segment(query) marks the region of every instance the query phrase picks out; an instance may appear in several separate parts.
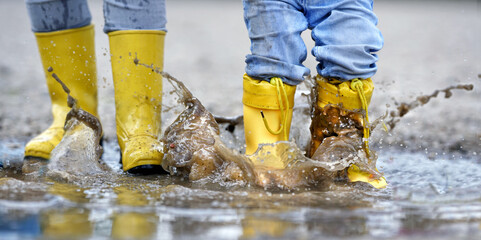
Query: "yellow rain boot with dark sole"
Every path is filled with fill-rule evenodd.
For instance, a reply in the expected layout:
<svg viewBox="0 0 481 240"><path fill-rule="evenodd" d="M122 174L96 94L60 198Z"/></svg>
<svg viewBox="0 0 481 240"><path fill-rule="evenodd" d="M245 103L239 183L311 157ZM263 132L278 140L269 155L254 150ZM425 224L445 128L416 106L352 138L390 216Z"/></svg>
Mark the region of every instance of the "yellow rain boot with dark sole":
<svg viewBox="0 0 481 240"><path fill-rule="evenodd" d="M162 84L162 76L144 66L136 64L135 60L155 67L161 71L163 66L163 53L165 32L156 30L126 30L122 31L115 31L108 34L110 43L111 61L115 93L116 118L117 136L121 152L121 159L124 171L136 174L150 174L163 172L161 165L163 154L163 147L160 140L161 130Z"/></svg>
<svg viewBox="0 0 481 240"><path fill-rule="evenodd" d="M369 105L374 87L372 80L370 78L362 80L358 79L342 82L338 80L325 78L319 75L316 77L317 87L317 106L325 116L323 120L319 121L316 117L322 117L317 115L313 116L313 121L311 125L311 145L309 150L311 157L325 137L336 136L333 129L337 128L341 129L345 128L354 127L362 131L363 141L363 147L368 157L370 153L368 145L369 131L368 126L369 122L367 109ZM351 165L347 170L347 176L352 183L357 181L366 182L377 188L383 188L388 186L384 177L377 179L373 178L371 173L365 172L355 165Z"/></svg>
<svg viewBox="0 0 481 240"><path fill-rule="evenodd" d="M291 86L283 83L280 78L272 78L270 82L253 79L244 73L243 86L243 102L244 124L246 147L246 155L251 156L258 150L259 144L268 144L275 143L279 141L288 141L294 103L294 95L296 90L296 86ZM251 158L255 165L260 165L278 169L282 169L286 167L285 162L277 158L261 159Z"/></svg>
<svg viewBox="0 0 481 240"><path fill-rule="evenodd" d="M50 159L50 153L62 139L64 132L64 127L66 116L70 109L67 105L67 96L62 87L51 75L47 70L50 66L71 91L71 95L78 100L78 103L81 108L98 117L97 110L97 83L96 62L94 40L94 29L93 25L84 27L45 33L35 33L36 38L44 71L52 106L53 123L47 129L27 143L25 150L25 159L35 158L46 159Z"/></svg>

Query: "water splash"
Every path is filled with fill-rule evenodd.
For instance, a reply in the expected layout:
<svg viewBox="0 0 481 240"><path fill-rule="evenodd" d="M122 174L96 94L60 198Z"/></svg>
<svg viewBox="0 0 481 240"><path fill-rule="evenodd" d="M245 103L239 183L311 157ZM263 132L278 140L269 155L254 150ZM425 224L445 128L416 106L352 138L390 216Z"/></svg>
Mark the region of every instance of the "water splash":
<svg viewBox="0 0 481 240"><path fill-rule="evenodd" d="M102 127L99 120L95 116L84 110L78 105L77 100L70 95L70 90L60 79L54 72L51 76L60 84L68 96L67 103L71 109L67 114L64 128L65 132L63 137L59 144L52 150L47 166L47 170L46 175L51 178L60 181L75 182L85 176L95 175L111 171L100 159L103 149L100 143L102 136ZM51 72L54 70L50 67L47 71Z"/></svg>
<svg viewBox="0 0 481 240"><path fill-rule="evenodd" d="M416 108L424 105L428 103L432 98L436 98L440 93L444 93L444 98L449 98L453 95L452 90L463 90L470 91L474 89L473 84L458 84L460 85L451 86L441 90L435 90L432 94L428 95L423 95L419 96L414 100L410 102L406 102L396 103L397 107L396 110L392 110L385 117L389 116L389 120L385 121L388 126L389 126L391 130L395 128L396 125L400 120L405 115L412 110Z"/></svg>
<svg viewBox="0 0 481 240"><path fill-rule="evenodd" d="M213 181L234 181L253 184L266 188L294 189L299 187L319 184L333 180L341 174L337 172L345 169L355 162L362 169L373 173L373 177L378 178L382 176L375 169L375 162L371 158L368 162L366 156L362 155L359 135L350 131L339 132L337 136L322 142L319 147L322 150L311 158L306 157L304 152L292 142L280 142L273 144L266 144L261 146L256 153L248 157L232 150L223 143L219 135L219 127L213 116L190 91L186 88L184 84L167 73L151 65L144 64L135 58L134 63L151 69L162 76L172 84L174 91L179 97L179 102L186 108L166 130L163 137L164 145L164 158L162 162L163 168L172 174L186 177L191 181L197 181L202 179L209 178ZM286 169L276 169L263 166L254 165L252 158L261 161L283 161ZM227 122L232 120L227 118Z"/></svg>
<svg viewBox="0 0 481 240"><path fill-rule="evenodd" d="M166 129L163 136L164 150L163 168L173 175L185 177L194 182L207 181L225 184L252 184L267 188L296 189L303 186L319 185L346 178L345 169L354 163L363 171L370 173L373 178L379 178L383 175L376 170L377 155L373 152L368 157L363 150L362 141L362 112L345 110L337 106L330 105L320 108L315 104L317 95L310 95L312 121L311 130L315 128L308 151L308 158L304 149L300 149L294 142L281 142L261 145L255 154L248 157L230 148L222 141L218 124L215 118L187 88L183 83L170 75L151 65L143 64L136 58L134 63L151 69L165 78L173 87L179 101L185 108ZM67 117L65 127L66 133L60 144L54 150L48 166L47 176L69 182L76 181L79 177L104 173L110 170L99 160L103 150L99 144L102 134L102 128L97 118L81 109L74 98L70 96L70 90L56 75L52 74L68 95L68 106L72 108ZM265 162L281 160L285 169L278 169L256 165L252 162ZM233 125L240 123L240 117L234 118L216 118ZM417 99L424 104L439 93L436 93L424 98ZM444 89L447 95L451 89Z"/></svg>

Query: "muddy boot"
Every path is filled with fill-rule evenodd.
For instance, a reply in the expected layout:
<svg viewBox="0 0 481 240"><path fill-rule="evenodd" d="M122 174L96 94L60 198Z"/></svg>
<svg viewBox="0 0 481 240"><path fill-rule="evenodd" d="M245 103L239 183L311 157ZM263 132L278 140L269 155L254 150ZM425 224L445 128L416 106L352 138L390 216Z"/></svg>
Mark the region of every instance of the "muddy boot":
<svg viewBox="0 0 481 240"><path fill-rule="evenodd" d="M67 105L67 96L62 87L51 75L47 70L51 66L54 71L71 90L71 94L74 98L78 99L78 103L81 108L98 117L97 110L97 84L96 65L94 43L94 30L93 25L84 27L45 33L35 33L36 38L44 70L52 106L53 122L50 127L27 143L25 150L25 159L32 159L38 158L43 159L49 159L51 151L55 148L62 138L64 133L64 127L66 116L70 109Z"/></svg>
<svg viewBox="0 0 481 240"><path fill-rule="evenodd" d="M260 144L269 144L281 141L288 141L294 103L294 97L296 86L285 85L280 78L272 78L270 82L252 79L245 73L243 83L243 102L244 122L246 145L246 155L250 156L256 152ZM280 169L286 168L285 162L278 158L269 158L269 160L254 158L250 157L254 164Z"/></svg>
<svg viewBox="0 0 481 240"><path fill-rule="evenodd" d="M156 30L127 30L123 31L116 31L109 33L112 69L115 93L116 119L117 135L120 146L123 170L130 173L147 174L160 173L162 170L160 166L163 156L163 147L160 141L161 123L162 88L162 77L151 69L137 64L137 59L144 63L151 64L159 70L163 68L163 52L165 32Z"/></svg>
<svg viewBox="0 0 481 240"><path fill-rule="evenodd" d="M314 111L310 128L311 132L311 142L309 150L309 156L312 157L325 138L336 136L350 132L350 134L357 134L361 139L360 145L364 151L367 158L370 158L371 152L369 151L368 140L370 134L367 108L368 108L374 87L371 79L363 79L365 80L356 79L342 82L335 79L317 76L315 93L317 100L317 104ZM368 183L377 188L384 188L387 184L384 177L377 179L373 178L373 174L363 171L357 166L353 164L347 170L347 176L351 182L359 181Z"/></svg>

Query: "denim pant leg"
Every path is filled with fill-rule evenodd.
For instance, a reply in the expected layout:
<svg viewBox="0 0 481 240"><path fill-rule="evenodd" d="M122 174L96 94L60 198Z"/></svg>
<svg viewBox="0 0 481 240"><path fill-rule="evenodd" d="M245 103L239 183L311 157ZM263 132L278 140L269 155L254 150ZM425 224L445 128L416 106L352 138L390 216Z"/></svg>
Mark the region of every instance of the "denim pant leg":
<svg viewBox="0 0 481 240"><path fill-rule="evenodd" d="M166 19L165 0L110 0L104 0L104 15L105 21L104 32L107 33L120 30L133 30L137 29L148 30L157 30L166 31Z"/></svg>
<svg viewBox="0 0 481 240"><path fill-rule="evenodd" d="M280 77L286 83L290 85L296 85L302 82L306 76L310 73L309 69L303 66L302 63L307 57L307 52L306 47L301 37L301 32L307 29L307 21L301 9L296 0L277 1L267 0L244 0L244 18L251 42L251 54L246 56L246 73L250 76L257 79L269 81L273 77Z"/></svg>
<svg viewBox="0 0 481 240"><path fill-rule="evenodd" d="M89 25L91 22L91 15L86 0L25 0L28 13L30 18L32 31L35 32L49 32L82 27Z"/></svg>
<svg viewBox="0 0 481 240"><path fill-rule="evenodd" d="M318 62L317 70L320 75L328 77L335 77L347 80L358 78L366 79L372 76L376 73L377 69L376 63L379 57L373 53L380 50L383 45L383 38L377 26L377 18L373 12L373 0L311 0L306 7L309 26L312 30L312 37L315 42L315 47L311 50Z"/></svg>

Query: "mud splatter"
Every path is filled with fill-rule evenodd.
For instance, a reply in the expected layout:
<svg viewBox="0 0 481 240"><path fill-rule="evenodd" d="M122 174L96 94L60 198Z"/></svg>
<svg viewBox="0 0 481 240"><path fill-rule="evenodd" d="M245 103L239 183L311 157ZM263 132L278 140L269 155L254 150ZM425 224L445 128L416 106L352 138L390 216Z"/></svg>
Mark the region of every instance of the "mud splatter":
<svg viewBox="0 0 481 240"><path fill-rule="evenodd" d="M111 170L100 159L103 149L100 143L102 136L102 127L99 120L95 116L84 110L77 104L77 100L70 95L70 90L59 78L54 72L51 76L60 84L68 96L67 103L71 109L67 115L64 127L65 132L61 141L53 150L47 166L47 176L58 181L74 182L84 176L94 175L104 173ZM47 71L51 72L54 70L50 67Z"/></svg>
<svg viewBox="0 0 481 240"><path fill-rule="evenodd" d="M242 180L251 181L254 174L248 159L240 155L235 153L224 145L220 139L219 127L213 116L187 88L183 83L165 72L161 71L153 66L140 63L136 58L133 63L150 68L155 72L161 75L172 84L179 99L179 103L183 104L186 108L169 127L165 130L162 141L164 142L164 157L162 163L163 168L168 171L173 175L188 176L189 180L196 181L211 176L217 171L223 172L226 168L238 170L243 178L235 180ZM229 179L229 176L223 175L223 179Z"/></svg>
<svg viewBox="0 0 481 240"><path fill-rule="evenodd" d="M444 98L449 98L453 95L452 90L462 90L471 91L475 87L471 84L462 84L453 86L440 90L435 90L432 94L419 96L414 101L408 102L395 103L397 107L395 110L390 111L386 117L390 119L384 122L389 126L390 129L394 129L396 125L400 120L404 116L409 112L414 109L418 107L422 106L428 103L432 98L437 98L440 93L444 93Z"/></svg>
<svg viewBox="0 0 481 240"><path fill-rule="evenodd" d="M280 142L273 144L266 144L261 146L256 153L248 157L230 149L221 140L219 134L219 127L213 116L185 86L182 82L153 66L141 63L137 58L134 63L151 69L162 76L171 83L179 97L179 102L185 106L185 110L178 117L166 130L163 137L164 145L164 158L162 164L163 168L172 174L186 177L191 181L211 181L215 182L228 181L234 181L253 184L267 188L295 189L300 187L326 183L338 178L342 171L355 162L362 169L372 173L375 178L381 176L375 169L375 161L365 161L362 152L358 135L349 131L339 132L339 138L332 138L322 142L319 146L323 151L318 153L315 159L311 159L305 156L305 152L298 148L294 142ZM263 161L271 161L273 157L285 163L286 169L276 169L263 166L254 165L251 159L256 159ZM234 126L241 121L239 117L229 119L218 118Z"/></svg>

